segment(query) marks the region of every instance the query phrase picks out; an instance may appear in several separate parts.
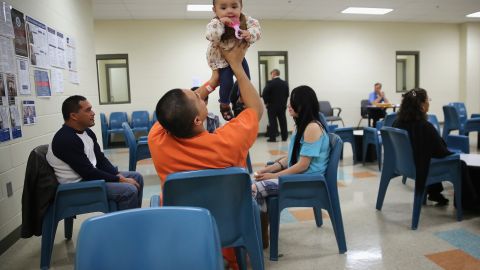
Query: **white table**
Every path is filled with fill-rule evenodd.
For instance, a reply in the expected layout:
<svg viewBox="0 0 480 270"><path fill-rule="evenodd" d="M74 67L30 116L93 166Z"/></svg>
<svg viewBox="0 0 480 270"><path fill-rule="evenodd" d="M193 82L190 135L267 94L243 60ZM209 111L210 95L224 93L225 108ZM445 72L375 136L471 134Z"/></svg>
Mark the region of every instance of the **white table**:
<svg viewBox="0 0 480 270"><path fill-rule="evenodd" d="M467 165L467 166L474 167L480 167L480 154L461 154L460 157L460 159L464 161Z"/></svg>

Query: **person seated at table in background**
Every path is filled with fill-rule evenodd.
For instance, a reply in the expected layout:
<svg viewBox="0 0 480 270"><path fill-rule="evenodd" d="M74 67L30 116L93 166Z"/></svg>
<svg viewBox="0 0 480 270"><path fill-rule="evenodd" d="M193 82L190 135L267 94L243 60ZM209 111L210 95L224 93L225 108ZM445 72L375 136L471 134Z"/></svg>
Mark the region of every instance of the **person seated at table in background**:
<svg viewBox="0 0 480 270"><path fill-rule="evenodd" d="M386 97L384 92L382 90L382 84L378 82L374 84L374 91L369 94L369 101L371 105L375 105L381 103L389 103L389 101ZM385 117L386 113L384 108L376 108L378 109L368 110L369 116L373 121L373 127L375 127L378 120Z"/></svg>
<svg viewBox="0 0 480 270"><path fill-rule="evenodd" d="M414 160L416 168L416 174L415 189L423 192L428 174L430 162L431 158L442 158L452 154L447 148L446 144L440 136L434 127L427 119L427 113L429 109L429 98L426 90L419 88L415 88L402 95L403 99L393 127L403 129L407 131L410 139L414 156ZM442 195L443 187L441 183L438 183L427 186L428 200L437 202L437 205L447 205L449 200Z"/></svg>

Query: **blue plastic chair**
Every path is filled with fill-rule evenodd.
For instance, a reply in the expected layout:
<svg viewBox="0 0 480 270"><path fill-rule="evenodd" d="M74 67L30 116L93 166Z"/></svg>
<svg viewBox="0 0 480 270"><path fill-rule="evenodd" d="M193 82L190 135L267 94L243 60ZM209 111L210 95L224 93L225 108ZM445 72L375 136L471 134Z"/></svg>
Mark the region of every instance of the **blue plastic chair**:
<svg viewBox="0 0 480 270"><path fill-rule="evenodd" d="M100 113L101 127L102 137L103 147L105 150L108 146L108 126L106 116L104 113Z"/></svg>
<svg viewBox="0 0 480 270"><path fill-rule="evenodd" d="M164 207L160 208L149 208L128 210L91 218L85 221L81 226L77 243L77 248L75 264L77 270L106 269L126 270L135 269L147 270L152 269L204 269L223 270L224 268L216 222L208 210L199 208L181 207Z"/></svg>
<svg viewBox="0 0 480 270"><path fill-rule="evenodd" d="M389 126L389 127L393 126L393 124L397 117L397 113L396 112L392 112L392 113L387 114L384 119L383 122L383 126ZM380 126L379 131L381 128Z"/></svg>
<svg viewBox="0 0 480 270"><path fill-rule="evenodd" d="M108 141L110 138L111 134L120 134L124 135L124 131L122 125L122 123L127 122L128 124L128 120L126 112L112 112L110 115L109 119L109 123L107 133Z"/></svg>
<svg viewBox="0 0 480 270"><path fill-rule="evenodd" d="M236 247L238 262L243 270L245 267L243 259L243 248L245 248L249 256L253 269L264 269L259 211L257 204L252 197L251 182L249 174L244 169L235 167L223 169L214 169L175 173L168 175L165 182L163 192L163 205L168 206L186 206L201 207L209 210L215 218L218 226L222 247Z"/></svg>
<svg viewBox="0 0 480 270"><path fill-rule="evenodd" d="M154 112L153 110L152 119L150 123L150 130L152 126L158 121L157 118L155 110Z"/></svg>
<svg viewBox="0 0 480 270"><path fill-rule="evenodd" d="M398 176L404 176L412 179L416 179L416 171L413 159L413 152L407 131L390 127L383 127L381 131L381 135L383 139L385 150L385 157L384 166L382 171L376 205L376 209L381 210L390 180ZM458 153L441 159L432 159L428 175L423 192L419 192L415 188L411 229L416 230L418 226L421 208L426 194L426 187L430 185L444 181L451 181L454 187L456 207L457 211L457 220L461 221L463 216L461 200L461 165Z"/></svg>
<svg viewBox="0 0 480 270"><path fill-rule="evenodd" d="M365 127L363 130L364 133L363 136L362 151L363 165L365 165L366 156L368 147L369 144L373 144L375 147L379 170L383 169L382 168L382 139L378 134L378 130L375 128L369 127Z"/></svg>
<svg viewBox="0 0 480 270"><path fill-rule="evenodd" d="M131 123L131 127L134 133L134 134L138 132L143 132L148 133L150 126L149 114L148 111L133 111L132 114Z"/></svg>
<svg viewBox="0 0 480 270"><path fill-rule="evenodd" d="M321 120L319 121L322 123L327 127L327 132L330 133L334 133L338 135L341 139L343 143L343 144L347 142L351 144L353 155L353 162L355 165L356 159L355 160L356 155L356 150L355 137L353 133L353 128L351 127L346 127L338 128L338 125L326 125L327 121L323 113L319 114ZM340 159L343 159L343 146L342 144L342 149L340 157Z"/></svg>
<svg viewBox="0 0 480 270"><path fill-rule="evenodd" d="M449 149L453 152L461 151L461 152L465 153L469 153L470 151L469 140L467 136L461 135L447 135L446 139L445 141ZM436 129L439 134L441 134L440 130L440 126L438 120L436 116L432 114L428 114L428 120Z"/></svg>
<svg viewBox="0 0 480 270"><path fill-rule="evenodd" d="M339 136L334 134L329 134L330 144L330 148L329 161L325 176L317 173L288 175L279 177L279 191L278 196L271 196L267 198L270 227L270 260L274 261L278 261L278 242L280 213L284 209L290 207L313 207L317 227L321 227L323 223L321 209L325 209L328 211L336 237L339 253L345 253L347 250L339 199L337 184L337 173L340 154L342 147L342 142Z"/></svg>
<svg viewBox="0 0 480 270"><path fill-rule="evenodd" d="M90 181L58 185L54 201L48 208L43 218L42 227L41 252L40 269L46 269L50 268L51 256L57 227L60 220L64 220L64 234L66 239L70 240L73 232L73 219L76 215L93 212L107 212L116 210L116 204L113 203L109 206L107 199L105 184L104 180ZM45 157L49 145L41 145L32 150L38 155L40 155L42 164L37 168L49 165ZM27 163L27 167L35 168L35 166Z"/></svg>
<svg viewBox="0 0 480 270"><path fill-rule="evenodd" d="M129 171L135 171L136 167L137 161L145 159L151 158L151 156L148 145L148 141L142 140L136 141L134 134L128 123L124 122L122 125L127 144L129 148Z"/></svg>

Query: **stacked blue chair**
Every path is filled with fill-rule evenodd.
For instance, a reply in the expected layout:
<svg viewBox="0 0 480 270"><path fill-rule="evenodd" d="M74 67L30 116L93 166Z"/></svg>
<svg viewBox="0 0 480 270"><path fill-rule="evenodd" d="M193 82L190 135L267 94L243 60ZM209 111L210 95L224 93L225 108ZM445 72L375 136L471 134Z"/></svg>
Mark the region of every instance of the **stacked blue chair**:
<svg viewBox="0 0 480 270"><path fill-rule="evenodd" d="M134 133L134 134L138 132L148 133L150 126L149 112L147 111L133 111L132 114L131 123L131 127Z"/></svg>
<svg viewBox="0 0 480 270"><path fill-rule="evenodd" d="M102 137L103 147L106 148L108 147L108 126L106 116L104 113L100 113L101 127Z"/></svg>
<svg viewBox="0 0 480 270"><path fill-rule="evenodd" d="M453 130L459 130L459 135L467 135L471 132L480 132L480 117L477 117L477 115L471 115L475 117L470 119L466 119L466 115L460 116L459 112L454 106L450 105L445 105L447 106L443 106L444 115L445 117L445 121L443 133L443 138L446 139L446 136ZM462 110L466 114L466 110Z"/></svg>
<svg viewBox="0 0 480 270"><path fill-rule="evenodd" d="M110 115L109 122L109 126L108 124L109 129L107 131L107 137L109 142L110 136L112 134L124 134L124 129L123 131L122 123L127 122L128 124L128 120L126 112L112 112Z"/></svg>
<svg viewBox="0 0 480 270"><path fill-rule="evenodd" d="M470 152L469 141L468 137L464 135L452 135L448 134L445 141L449 149L453 152L461 151L461 152L469 154L468 153ZM428 114L428 120L435 128L439 134L441 134L440 130L440 126L438 120L436 116L432 114Z"/></svg>
<svg viewBox="0 0 480 270"><path fill-rule="evenodd" d="M243 258L243 248L247 251L253 270L264 269L259 211L256 203L252 198L251 181L248 172L241 168L231 167L233 168L202 170L196 171L175 173L168 175L163 188L163 205L168 206L188 206L205 208L209 210L215 218L218 226L222 247L235 247L237 251L237 257ZM239 259L240 266L245 267L242 259ZM151 199L158 201L157 195Z"/></svg>
<svg viewBox="0 0 480 270"><path fill-rule="evenodd" d="M106 269L127 270L134 269L150 270L157 269L202 269L223 270L224 268L216 222L208 210L199 208L181 207L164 207L158 208L135 209L108 214L86 220L81 226L77 243L76 251L75 270Z"/></svg>
<svg viewBox="0 0 480 270"><path fill-rule="evenodd" d="M379 136L378 131L376 128L369 127L365 127L363 130L363 137L362 152L363 164L365 165L366 156L369 144L373 144L375 146L378 163L379 170L383 169L382 168L382 138Z"/></svg>
<svg viewBox="0 0 480 270"><path fill-rule="evenodd" d="M152 126L157 122L157 118L155 110L154 112L153 110L152 119L150 123L150 130Z"/></svg>
<svg viewBox="0 0 480 270"><path fill-rule="evenodd" d="M382 171L376 205L376 209L381 210L390 180L398 176L404 176L412 179L416 179L416 174L415 165L413 159L413 152L407 131L390 127L383 127L381 133L385 149L385 157L384 166ZM444 181L451 181L454 187L457 216L457 220L461 221L463 216L461 200L461 165L459 155L455 154L441 159L432 159L428 175L423 192L418 192L416 188L414 195L414 200L411 229L414 230L418 227L420 212L426 193L425 191L427 186Z"/></svg>
<svg viewBox="0 0 480 270"><path fill-rule="evenodd" d="M151 155L149 149L147 140L136 140L133 132L128 123L124 122L122 126L126 140L129 150L129 171L135 171L136 167L137 161L145 159L151 158Z"/></svg>
<svg viewBox="0 0 480 270"><path fill-rule="evenodd" d="M344 231L337 185L337 173L340 154L342 147L342 142L338 135L333 134L329 134L330 144L330 148L329 163L325 175L318 174L314 173L310 174L298 174L282 176L279 179L279 191L278 196L271 196L267 198L270 227L270 260L278 261L278 242L280 213L284 209L290 207L313 207L317 227L321 227L323 223L321 209L326 209L330 217L337 241L338 248L340 253L345 253L347 250Z"/></svg>
<svg viewBox="0 0 480 270"><path fill-rule="evenodd" d="M328 134L329 133L334 133L338 135L341 139L343 143L347 142L351 144L353 156L353 161L355 164L356 160L355 161L356 153L356 149L355 138L353 132L353 128L351 127L346 127L340 128L339 129L337 125L327 125L327 120L322 112L319 114L320 118L320 122L326 126ZM342 149L340 157L340 159L343 159L343 146L342 144Z"/></svg>
<svg viewBox="0 0 480 270"><path fill-rule="evenodd" d="M116 205L108 205L105 183L103 180L89 181L58 185L54 201L48 208L43 218L42 228L41 251L40 269L47 269L50 267L51 257L57 227L59 221L64 220L65 234L65 238L69 240L72 238L73 226L73 219L76 215L93 212L107 212L116 210ZM49 165L45 157L49 145L43 145L36 147L33 151L41 157L41 164L38 166L27 165L30 169L35 168L40 168Z"/></svg>

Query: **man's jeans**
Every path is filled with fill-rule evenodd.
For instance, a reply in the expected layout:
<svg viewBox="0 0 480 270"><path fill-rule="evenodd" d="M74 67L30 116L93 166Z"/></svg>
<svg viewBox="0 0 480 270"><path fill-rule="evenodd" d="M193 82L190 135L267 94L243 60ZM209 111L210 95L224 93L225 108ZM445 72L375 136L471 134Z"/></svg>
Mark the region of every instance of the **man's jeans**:
<svg viewBox="0 0 480 270"><path fill-rule="evenodd" d="M123 210L135 208L140 208L142 204L143 190L143 178L141 174L137 172L120 172L121 175L127 178L132 178L139 183L140 189L137 190L136 186L128 183L112 182L106 182L107 195L108 201L116 201L118 210Z"/></svg>

